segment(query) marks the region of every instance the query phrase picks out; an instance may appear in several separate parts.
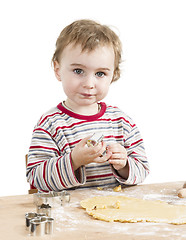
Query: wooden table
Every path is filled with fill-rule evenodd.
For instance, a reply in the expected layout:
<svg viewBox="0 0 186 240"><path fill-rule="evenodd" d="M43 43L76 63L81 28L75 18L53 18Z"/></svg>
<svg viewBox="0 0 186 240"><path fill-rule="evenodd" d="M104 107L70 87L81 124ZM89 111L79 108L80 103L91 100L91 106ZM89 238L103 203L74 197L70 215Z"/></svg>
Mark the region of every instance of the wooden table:
<svg viewBox="0 0 186 240"><path fill-rule="evenodd" d="M123 239L128 240L136 239L134 240L168 239L181 240L186 238L186 224L182 225L163 224L153 223L126 223L112 222L114 223L105 222L94 219L86 214L85 210L81 208L79 202L83 199L90 197L101 195L105 196L108 195L122 195L146 199L161 200L174 204L186 204L186 199L179 199L177 196L177 192L182 186L184 182L176 182L172 183L152 184L140 185L131 187L123 188L121 192L115 192L111 189L106 189L102 190L92 189L70 190L71 200L67 205L52 209L52 214L55 220L54 231L53 235L45 235L41 237L36 237L30 236L25 226L25 213L30 212L35 212L36 208L33 202L33 195L27 195L3 197L0 198L0 240L19 240L44 239L61 240L65 239L74 240L104 240L102 239L111 240L119 240Z"/></svg>

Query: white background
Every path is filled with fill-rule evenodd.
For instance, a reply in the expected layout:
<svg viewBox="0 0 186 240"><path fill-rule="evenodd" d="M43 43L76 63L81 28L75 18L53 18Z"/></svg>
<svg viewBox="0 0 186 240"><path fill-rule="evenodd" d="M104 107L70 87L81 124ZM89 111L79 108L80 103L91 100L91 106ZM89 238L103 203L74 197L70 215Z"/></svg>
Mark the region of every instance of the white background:
<svg viewBox="0 0 186 240"><path fill-rule="evenodd" d="M26 194L29 187L25 175L25 162L24 157L28 150L34 125L44 112L55 106L65 98L61 85L55 78L51 65L51 60L55 47L55 42L62 29L73 21L82 18L89 18L114 27L115 32L120 36L123 46L123 52L122 75L121 79L111 85L109 93L105 101L119 107L133 119L139 128L144 139L147 155L152 171L144 183L151 183L186 180L186 158L185 154L186 118L185 108L186 98L185 90L186 70L186 9L184 0L117 0L113 1L103 0L78 0L71 1L53 0L49 1L45 0L7 0L0 3L0 112L0 140L0 196Z"/></svg>

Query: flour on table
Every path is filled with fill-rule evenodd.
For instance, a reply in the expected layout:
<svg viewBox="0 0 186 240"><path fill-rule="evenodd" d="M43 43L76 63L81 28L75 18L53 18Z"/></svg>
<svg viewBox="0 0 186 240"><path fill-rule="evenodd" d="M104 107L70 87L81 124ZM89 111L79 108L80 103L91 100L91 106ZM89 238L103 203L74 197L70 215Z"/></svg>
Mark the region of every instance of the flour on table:
<svg viewBox="0 0 186 240"><path fill-rule="evenodd" d="M101 229L106 232L122 234L127 235L141 235L143 232L143 235L148 235L152 236L160 233L161 230L161 235L165 237L165 239L171 239L178 240L177 236L181 235L184 240L183 231L186 225L172 225L169 227L170 224L149 223L145 222L141 223L137 223L134 233L134 223L107 222L101 221L94 219L87 214L80 206L79 198L75 197L72 192L70 203L65 206L59 207L52 210L53 216L55 220L55 230L58 232L69 231L78 231L83 226L84 231L91 227L91 232ZM121 192L114 192L113 189L102 189L104 190L91 189L89 193L88 197L101 196L108 196L106 195L115 196L127 196L134 197L138 196L143 199L150 200L162 200L169 201L172 196L166 194L166 191L162 190L161 194L157 194L150 190L144 193L139 189L132 188L128 188L126 192L123 188ZM79 189L81 199L87 199L87 193L83 189ZM176 191L173 197L176 203L177 198L176 197Z"/></svg>

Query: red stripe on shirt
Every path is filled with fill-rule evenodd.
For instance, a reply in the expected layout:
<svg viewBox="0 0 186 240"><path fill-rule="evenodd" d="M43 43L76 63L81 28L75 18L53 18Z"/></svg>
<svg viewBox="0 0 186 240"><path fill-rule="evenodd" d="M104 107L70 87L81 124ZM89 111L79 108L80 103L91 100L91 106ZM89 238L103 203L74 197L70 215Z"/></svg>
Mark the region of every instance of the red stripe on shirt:
<svg viewBox="0 0 186 240"><path fill-rule="evenodd" d="M57 149L48 147L40 146L30 146L30 149L40 149L38 148L44 149L56 151L60 157L60 153Z"/></svg>
<svg viewBox="0 0 186 240"><path fill-rule="evenodd" d="M100 178L113 176L113 174L111 173L109 174L97 175L91 176L87 176L87 179L91 179Z"/></svg>
<svg viewBox="0 0 186 240"><path fill-rule="evenodd" d="M47 160L44 164L43 173L43 178L46 184L47 187L51 192L52 190L49 186L46 179L46 168Z"/></svg>
<svg viewBox="0 0 186 240"><path fill-rule="evenodd" d="M143 141L143 139L139 139L138 141L131 143L131 147L132 146L139 143L139 142Z"/></svg>
<svg viewBox="0 0 186 240"><path fill-rule="evenodd" d="M43 119L41 118L42 119L39 123L40 126L48 117L51 117L57 115L62 115L64 113L56 112L55 113L45 116Z"/></svg>
<svg viewBox="0 0 186 240"><path fill-rule="evenodd" d="M77 183L79 183L74 173L73 166L72 165L72 161L71 152L70 154L70 163L73 174L74 178L75 179Z"/></svg>
<svg viewBox="0 0 186 240"><path fill-rule="evenodd" d="M27 166L29 167L30 166L37 165L39 163L45 162L43 161L38 161L36 162L28 163Z"/></svg>
<svg viewBox="0 0 186 240"><path fill-rule="evenodd" d="M135 178L133 182L134 185L136 181L136 175Z"/></svg>
<svg viewBox="0 0 186 240"><path fill-rule="evenodd" d="M59 168L59 160L62 158L60 157L57 161L56 165L57 171L60 181L60 182L65 189L66 187L63 182L61 176Z"/></svg>
<svg viewBox="0 0 186 240"><path fill-rule="evenodd" d="M106 135L108 136L104 136L104 138L113 138L118 139L119 138L123 139L125 137L122 135L117 136L111 135Z"/></svg>
<svg viewBox="0 0 186 240"><path fill-rule="evenodd" d="M81 141L81 139L70 143L66 143L61 150L63 153L64 149L68 146L71 146L75 144L76 144Z"/></svg>
<svg viewBox="0 0 186 240"><path fill-rule="evenodd" d="M33 177L32 184L30 185L34 186L34 179ZM32 178L35 170L36 169L33 169L32 172Z"/></svg>
<svg viewBox="0 0 186 240"><path fill-rule="evenodd" d="M46 133L50 136L52 137L52 136L47 130L40 128L36 128L36 130L35 128L33 132L38 131L42 131Z"/></svg>

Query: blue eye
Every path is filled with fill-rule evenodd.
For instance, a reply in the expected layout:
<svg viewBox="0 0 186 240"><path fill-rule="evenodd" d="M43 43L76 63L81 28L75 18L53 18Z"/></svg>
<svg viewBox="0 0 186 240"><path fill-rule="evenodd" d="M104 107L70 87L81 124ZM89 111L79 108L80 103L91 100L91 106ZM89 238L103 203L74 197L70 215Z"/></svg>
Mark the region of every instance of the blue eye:
<svg viewBox="0 0 186 240"><path fill-rule="evenodd" d="M82 69L76 68L78 69L74 69L73 72L79 75L82 74L83 74L84 71Z"/></svg>
<svg viewBox="0 0 186 240"><path fill-rule="evenodd" d="M103 72L98 72L95 74L99 77L101 77L105 76L105 73Z"/></svg>

